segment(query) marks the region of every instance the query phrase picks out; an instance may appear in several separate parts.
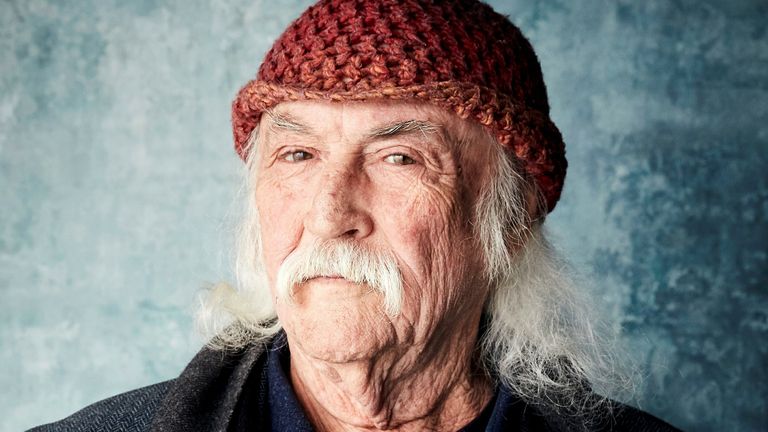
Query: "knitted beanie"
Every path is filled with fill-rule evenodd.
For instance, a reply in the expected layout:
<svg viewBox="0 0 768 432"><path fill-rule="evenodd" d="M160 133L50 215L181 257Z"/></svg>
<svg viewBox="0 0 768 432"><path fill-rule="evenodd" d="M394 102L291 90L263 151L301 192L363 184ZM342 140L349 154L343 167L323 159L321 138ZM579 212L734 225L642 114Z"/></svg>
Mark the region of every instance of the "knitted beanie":
<svg viewBox="0 0 768 432"><path fill-rule="evenodd" d="M263 112L282 102L301 100L358 101L381 99L419 101L429 103L455 113L461 118L474 120L487 128L518 159L518 163L540 188L550 212L560 197L567 166L562 136L550 119L546 90L537 58L529 42L511 22L484 3L474 0L321 0L307 10L285 30L266 55L256 77L240 90L232 105L232 119L236 151L244 158L249 135L257 125Z"/></svg>

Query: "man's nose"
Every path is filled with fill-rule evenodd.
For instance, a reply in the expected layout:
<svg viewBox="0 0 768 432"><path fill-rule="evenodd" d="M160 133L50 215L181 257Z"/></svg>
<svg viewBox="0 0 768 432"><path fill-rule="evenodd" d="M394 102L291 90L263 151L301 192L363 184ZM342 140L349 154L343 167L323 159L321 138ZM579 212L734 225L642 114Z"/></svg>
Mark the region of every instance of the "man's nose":
<svg viewBox="0 0 768 432"><path fill-rule="evenodd" d="M368 209L364 208L366 200L363 194L360 174L350 169L343 170L329 169L322 173L311 207L305 222L305 228L319 238L323 240L341 238L360 239L368 236L373 229L373 222Z"/></svg>

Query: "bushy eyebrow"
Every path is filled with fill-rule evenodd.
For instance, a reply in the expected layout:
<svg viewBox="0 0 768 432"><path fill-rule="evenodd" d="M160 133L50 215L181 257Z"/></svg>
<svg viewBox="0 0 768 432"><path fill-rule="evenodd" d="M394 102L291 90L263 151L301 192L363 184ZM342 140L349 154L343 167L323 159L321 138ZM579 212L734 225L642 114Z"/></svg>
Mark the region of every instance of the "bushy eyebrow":
<svg viewBox="0 0 768 432"><path fill-rule="evenodd" d="M446 137L446 133L445 128L438 124L424 120L409 119L409 120L396 121L385 125L376 127L365 134L363 141L364 142L415 134L419 134L426 138L432 135L436 134L444 141ZM312 128L302 123L294 118L288 113L283 113L271 110L265 112L271 120L270 127L285 131L307 135L313 135Z"/></svg>
<svg viewBox="0 0 768 432"><path fill-rule="evenodd" d="M288 131L307 134L310 132L310 128L302 124L287 114L277 112L272 110L269 110L265 113L270 117L271 121L270 127L276 128Z"/></svg>
<svg viewBox="0 0 768 432"><path fill-rule="evenodd" d="M425 136L441 132L442 128L438 125L428 121L418 120L407 120L396 122L375 128L367 134L369 139L386 138L418 132Z"/></svg>

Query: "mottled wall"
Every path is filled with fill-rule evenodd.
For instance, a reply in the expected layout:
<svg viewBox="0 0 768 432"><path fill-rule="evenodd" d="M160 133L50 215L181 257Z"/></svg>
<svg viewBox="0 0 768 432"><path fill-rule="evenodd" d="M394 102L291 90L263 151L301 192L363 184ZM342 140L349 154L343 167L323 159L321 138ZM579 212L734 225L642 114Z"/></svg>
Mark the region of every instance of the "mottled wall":
<svg viewBox="0 0 768 432"><path fill-rule="evenodd" d="M273 38L309 2L241 0L96 1L0 1L0 430L12 431L59 418L102 397L175 376L199 346L191 326L196 294L205 283L229 277L227 250L239 163L230 148L229 102L239 86L252 76ZM768 430L768 354L768 262L768 186L766 180L768 149L768 3L759 0L641 1L491 1L521 26L539 53L550 92L553 116L567 140L570 169L563 199L548 224L573 264L594 279L594 289L639 363L647 368L647 378L638 391L642 407L688 430Z"/></svg>

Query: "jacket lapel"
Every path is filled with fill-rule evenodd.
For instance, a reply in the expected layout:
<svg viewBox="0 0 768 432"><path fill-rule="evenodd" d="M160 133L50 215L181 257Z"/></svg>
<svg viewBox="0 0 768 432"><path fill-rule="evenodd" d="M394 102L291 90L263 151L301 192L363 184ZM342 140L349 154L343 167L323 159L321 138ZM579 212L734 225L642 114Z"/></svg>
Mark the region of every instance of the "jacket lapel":
<svg viewBox="0 0 768 432"><path fill-rule="evenodd" d="M257 364L265 361L264 345L258 344L236 352L218 351L207 348L202 349L174 382L160 405L153 420L151 428L151 432L186 432L190 431L209 432L225 432L229 425L245 384L251 371L263 369Z"/></svg>

